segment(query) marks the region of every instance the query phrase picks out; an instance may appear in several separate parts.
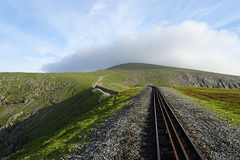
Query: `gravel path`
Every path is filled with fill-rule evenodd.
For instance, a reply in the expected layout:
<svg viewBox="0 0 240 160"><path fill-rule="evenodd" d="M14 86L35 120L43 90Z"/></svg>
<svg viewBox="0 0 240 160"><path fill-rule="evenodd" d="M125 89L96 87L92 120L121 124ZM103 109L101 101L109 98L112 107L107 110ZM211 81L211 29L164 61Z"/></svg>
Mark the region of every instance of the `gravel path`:
<svg viewBox="0 0 240 160"><path fill-rule="evenodd" d="M143 89L139 94L135 96L134 100L130 104L114 114L108 119L108 123L102 127L100 127L93 132L92 141L87 145L82 148L80 147L76 150L70 155L66 156L67 157L63 159L93 159L97 160L102 159L140 159L141 148L143 131L146 124L146 120L149 113L148 112L150 105L151 88L148 87Z"/></svg>
<svg viewBox="0 0 240 160"><path fill-rule="evenodd" d="M197 106L173 92L166 88L161 88L164 94L171 105L176 115L194 142L196 146L202 154L206 159L217 160L240 160L240 130L234 126L227 123L226 121L220 120L220 116L210 111Z"/></svg>

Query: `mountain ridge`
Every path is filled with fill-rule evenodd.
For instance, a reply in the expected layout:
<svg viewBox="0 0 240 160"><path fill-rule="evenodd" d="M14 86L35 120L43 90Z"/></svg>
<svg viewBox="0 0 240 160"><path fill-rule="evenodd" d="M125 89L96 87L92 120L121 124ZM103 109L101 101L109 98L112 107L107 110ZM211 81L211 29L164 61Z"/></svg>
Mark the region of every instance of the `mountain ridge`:
<svg viewBox="0 0 240 160"><path fill-rule="evenodd" d="M174 86L191 87L204 87L213 88L240 89L240 76L229 75L218 73L209 72L197 70L187 69L182 68L170 67L160 65L156 65L136 63L126 63L128 64L123 64L111 67L106 70L112 70L117 72L124 77L135 83L139 83L141 85L147 85L148 83L152 83L156 85L170 87Z"/></svg>
<svg viewBox="0 0 240 160"><path fill-rule="evenodd" d="M134 63L128 62L130 63L126 63L115 65L106 69L107 70L121 69L134 70L139 70L144 69L142 70L151 69L165 69L167 68L176 69L190 71L201 72L205 72L215 74L230 76L235 76L240 77L240 75L235 75L223 73L218 72L206 71L198 69L194 69L178 67L168 66L156 64L144 63Z"/></svg>

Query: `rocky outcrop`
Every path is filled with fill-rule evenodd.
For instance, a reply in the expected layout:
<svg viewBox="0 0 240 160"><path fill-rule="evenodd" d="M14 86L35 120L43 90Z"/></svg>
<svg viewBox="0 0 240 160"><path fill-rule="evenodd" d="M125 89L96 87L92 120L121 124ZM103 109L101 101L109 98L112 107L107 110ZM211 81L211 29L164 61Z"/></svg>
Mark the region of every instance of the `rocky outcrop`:
<svg viewBox="0 0 240 160"><path fill-rule="evenodd" d="M118 71L122 71L121 74L125 76L127 80L125 83L129 83L134 85L139 84L137 83L146 85L150 83L156 86L165 86L170 87L174 86L191 87L202 87L217 88L236 89L240 89L240 76L236 76L220 74L217 73L207 72L197 70L185 69L181 68L169 67L158 65L147 64L139 63L128 63L119 65L109 68L109 70Z"/></svg>
<svg viewBox="0 0 240 160"><path fill-rule="evenodd" d="M204 72L180 72L173 74L169 75L165 75L166 77L164 81L167 87L168 86L174 86L193 87L199 87L216 88L235 89L240 89L240 77L238 76L223 75L219 74Z"/></svg>
<svg viewBox="0 0 240 160"><path fill-rule="evenodd" d="M240 89L240 77L234 76L226 76L218 74L200 73L192 72L194 73L183 73L178 76L178 77L185 87L201 87L216 88L235 89Z"/></svg>

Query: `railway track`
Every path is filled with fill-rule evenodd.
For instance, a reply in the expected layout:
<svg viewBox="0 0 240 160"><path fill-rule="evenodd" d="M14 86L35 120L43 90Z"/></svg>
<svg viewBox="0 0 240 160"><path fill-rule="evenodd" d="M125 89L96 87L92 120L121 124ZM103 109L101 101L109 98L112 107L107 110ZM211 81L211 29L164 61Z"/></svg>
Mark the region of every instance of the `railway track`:
<svg viewBox="0 0 240 160"><path fill-rule="evenodd" d="M200 154L187 134L169 106L165 98L161 92L157 87L152 86L152 92L153 98L152 102L153 106L154 127L155 133L154 132L155 138L155 146L153 147L156 151L152 153L155 154L154 159L163 160L172 160L170 159L179 160L203 160L203 158Z"/></svg>

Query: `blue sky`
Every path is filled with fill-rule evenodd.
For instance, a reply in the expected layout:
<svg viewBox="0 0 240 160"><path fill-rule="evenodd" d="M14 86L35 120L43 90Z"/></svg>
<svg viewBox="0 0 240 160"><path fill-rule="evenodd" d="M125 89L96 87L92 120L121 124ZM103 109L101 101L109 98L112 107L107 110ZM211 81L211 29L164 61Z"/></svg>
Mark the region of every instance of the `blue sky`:
<svg viewBox="0 0 240 160"><path fill-rule="evenodd" d="M100 69L121 63L133 62L140 62L160 64L179 67L184 67L231 74L240 75L240 66L238 63L240 60L240 12L239 8L240 4L240 0L177 0L125 0L120 1L116 0L90 0L86 1L72 0L0 0L0 72L50 72L73 71L90 71ZM104 57L104 65L99 60ZM141 43L141 51L138 50ZM191 38L191 42L187 41Z"/></svg>

